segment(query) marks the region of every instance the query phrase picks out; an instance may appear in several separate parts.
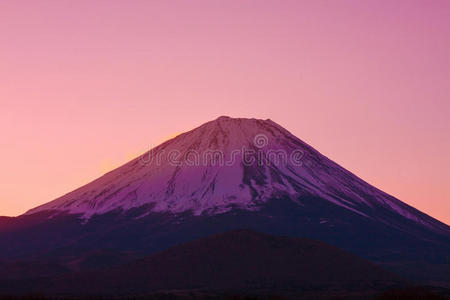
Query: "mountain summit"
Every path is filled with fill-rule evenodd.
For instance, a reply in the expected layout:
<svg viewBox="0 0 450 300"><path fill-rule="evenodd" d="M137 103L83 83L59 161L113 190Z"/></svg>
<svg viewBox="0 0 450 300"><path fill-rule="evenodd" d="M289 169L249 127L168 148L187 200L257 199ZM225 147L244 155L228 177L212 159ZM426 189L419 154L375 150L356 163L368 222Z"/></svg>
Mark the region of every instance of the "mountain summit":
<svg viewBox="0 0 450 300"><path fill-rule="evenodd" d="M330 160L296 137L281 126L270 120L235 118L222 116L174 138L158 146L137 158L94 181L49 203L28 211L27 215L45 211L56 213L65 213L81 215L85 219L117 210L124 211L145 206L138 218L153 212L178 214L188 212L195 216L222 214L236 209L252 211L259 211L267 202L279 199L289 199L300 208L306 206L315 204L304 200L314 197L326 200L330 206L337 206L365 218L391 224L394 218L405 218L435 231L448 232L448 227L402 202L370 185ZM327 223L327 215L320 222Z"/></svg>

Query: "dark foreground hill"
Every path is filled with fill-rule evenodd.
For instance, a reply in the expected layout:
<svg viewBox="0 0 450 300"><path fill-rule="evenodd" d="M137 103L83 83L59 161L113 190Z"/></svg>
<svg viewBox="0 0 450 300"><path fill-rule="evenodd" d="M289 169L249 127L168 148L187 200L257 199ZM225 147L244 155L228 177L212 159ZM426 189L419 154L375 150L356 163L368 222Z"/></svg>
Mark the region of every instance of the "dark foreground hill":
<svg viewBox="0 0 450 300"><path fill-rule="evenodd" d="M170 248L142 259L111 269L94 272L82 272L33 281L22 282L17 281L7 286L3 285L3 293L8 293L8 288L15 289L14 285L22 285L21 292L38 292L49 295L80 296L125 296L149 294L169 291L173 292L218 293L251 293L312 294L316 293L347 294L362 294L385 290L403 284L399 278L363 259L325 243L303 238L280 237L246 230L237 230L196 240Z"/></svg>

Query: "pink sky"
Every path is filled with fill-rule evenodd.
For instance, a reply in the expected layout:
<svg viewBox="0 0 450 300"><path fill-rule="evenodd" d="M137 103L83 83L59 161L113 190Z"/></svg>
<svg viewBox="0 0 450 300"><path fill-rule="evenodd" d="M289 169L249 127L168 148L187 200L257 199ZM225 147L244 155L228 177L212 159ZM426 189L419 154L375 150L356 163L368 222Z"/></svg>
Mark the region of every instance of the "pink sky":
<svg viewBox="0 0 450 300"><path fill-rule="evenodd" d="M0 1L0 215L18 215L35 206L49 201L90 181L169 137L220 116L271 118L327 156L372 184L411 205L449 224L450 216L450 1L374 1L215 1L26 1Z"/></svg>

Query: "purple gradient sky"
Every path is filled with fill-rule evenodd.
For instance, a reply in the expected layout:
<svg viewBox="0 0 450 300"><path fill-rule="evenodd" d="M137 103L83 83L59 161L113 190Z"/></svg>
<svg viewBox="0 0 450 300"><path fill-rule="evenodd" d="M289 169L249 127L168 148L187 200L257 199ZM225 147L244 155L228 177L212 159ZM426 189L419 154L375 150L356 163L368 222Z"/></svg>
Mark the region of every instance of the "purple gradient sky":
<svg viewBox="0 0 450 300"><path fill-rule="evenodd" d="M220 116L270 118L279 123L329 157L374 185L446 223L450 223L450 1L343 1L62 1L6 1L0 1L0 183L0 215L17 215L34 206L49 201L86 183L169 137Z"/></svg>

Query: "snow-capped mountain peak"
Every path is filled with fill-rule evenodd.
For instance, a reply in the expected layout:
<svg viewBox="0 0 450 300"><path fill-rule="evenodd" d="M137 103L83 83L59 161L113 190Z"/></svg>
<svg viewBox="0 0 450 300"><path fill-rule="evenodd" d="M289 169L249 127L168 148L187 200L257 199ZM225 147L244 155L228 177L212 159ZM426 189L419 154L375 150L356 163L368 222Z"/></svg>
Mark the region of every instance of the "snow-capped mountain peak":
<svg viewBox="0 0 450 300"><path fill-rule="evenodd" d="M190 212L194 215L210 215L226 213L234 209L257 211L269 201L284 198L290 199L298 205L305 205L302 200L305 196L325 199L330 203L367 218L382 219L379 210L386 210L402 216L431 228L442 226L433 219L370 185L325 157L275 122L268 120L233 118L222 116L174 138L156 147L139 157L84 186L57 199L27 212L29 214L45 211L63 212L71 214L79 214L88 219L95 214L102 214L115 210L127 210L138 207L147 207L144 213L159 212L179 213Z"/></svg>

